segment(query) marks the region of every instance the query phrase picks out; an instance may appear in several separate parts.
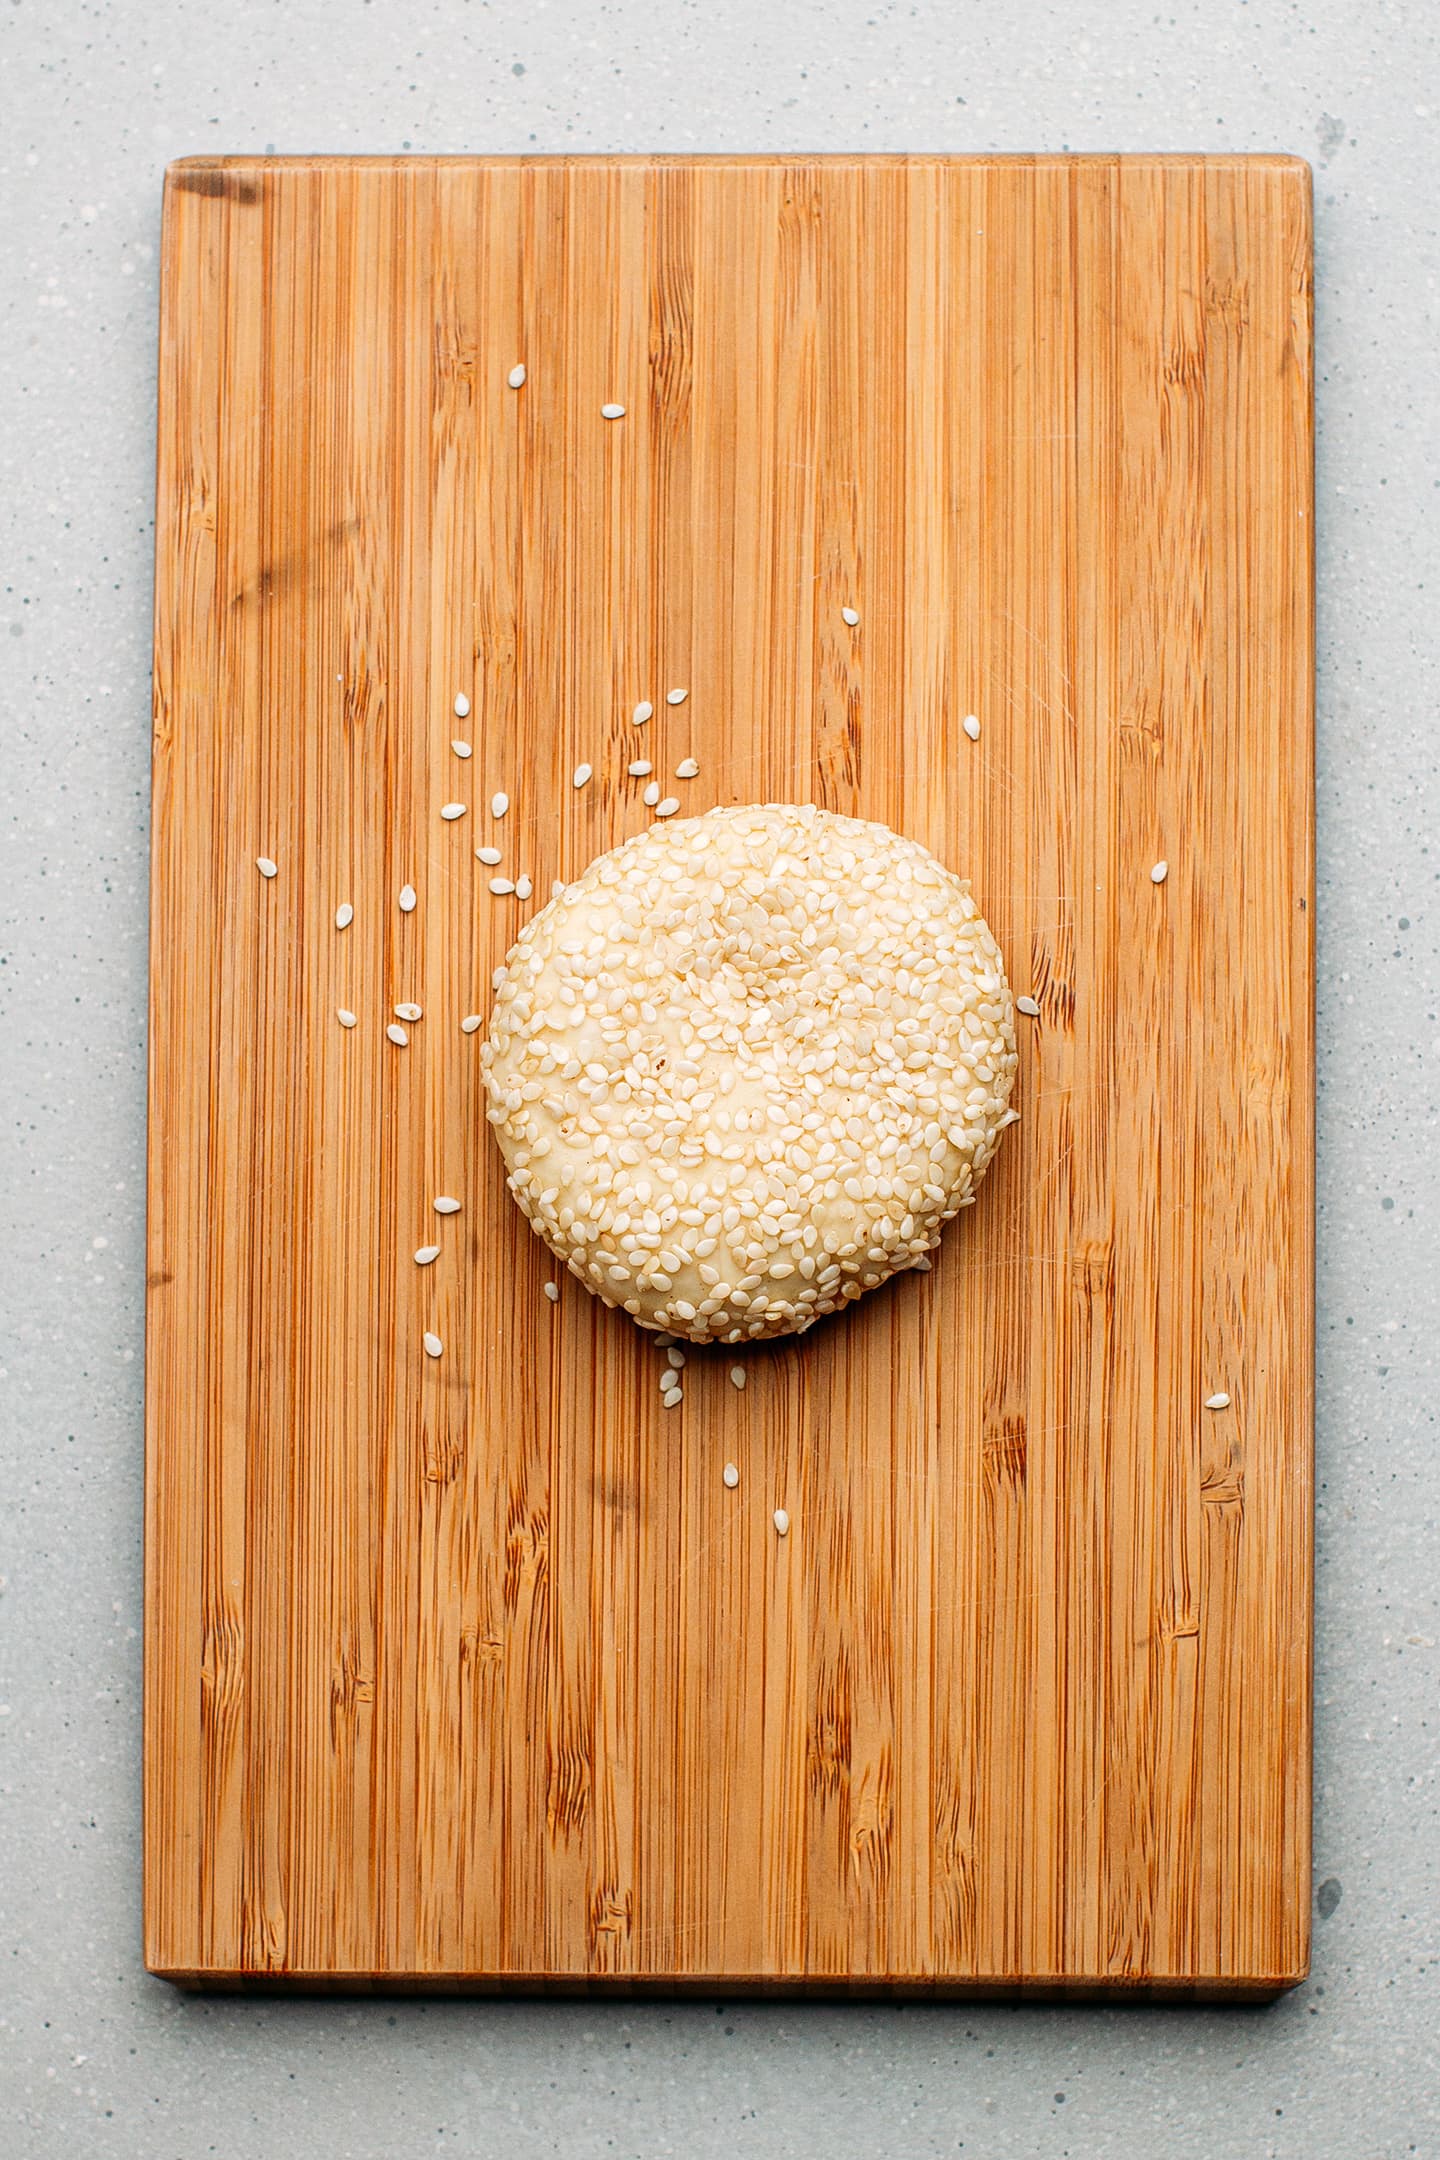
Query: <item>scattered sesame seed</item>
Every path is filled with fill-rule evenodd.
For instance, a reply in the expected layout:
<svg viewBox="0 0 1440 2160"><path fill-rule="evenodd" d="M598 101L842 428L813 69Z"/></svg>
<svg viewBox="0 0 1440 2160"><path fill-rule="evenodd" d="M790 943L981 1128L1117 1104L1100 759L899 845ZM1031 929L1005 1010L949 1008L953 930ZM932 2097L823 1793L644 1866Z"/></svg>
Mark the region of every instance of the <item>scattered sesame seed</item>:
<svg viewBox="0 0 1440 2160"><path fill-rule="evenodd" d="M354 1028L358 1023L356 1014L345 1008L337 1008L337 1018L341 1026L347 1029Z"/></svg>
<svg viewBox="0 0 1440 2160"><path fill-rule="evenodd" d="M502 791L498 791L492 796L490 807L492 816L497 819L504 818L510 806L510 798Z"/></svg>
<svg viewBox="0 0 1440 2160"><path fill-rule="evenodd" d="M453 707L455 716L462 719L469 716L471 709L470 700L464 692L458 692L454 698Z"/></svg>
<svg viewBox="0 0 1440 2160"><path fill-rule="evenodd" d="M514 881L502 876L493 877L488 881L490 893L499 896L513 893L515 889Z"/></svg>
<svg viewBox="0 0 1440 2160"><path fill-rule="evenodd" d="M970 713L962 720L962 728L967 737L972 741L978 741L981 731L980 721L976 715Z"/></svg>
<svg viewBox="0 0 1440 2160"><path fill-rule="evenodd" d="M679 1405L683 1400L683 1389L677 1388L662 1395L662 1409L671 1409Z"/></svg>
<svg viewBox="0 0 1440 2160"><path fill-rule="evenodd" d="M432 1263L439 1255L441 1248L437 1245L423 1245L415 1251L414 1258L416 1265L426 1266Z"/></svg>
<svg viewBox="0 0 1440 2160"><path fill-rule="evenodd" d="M278 873L278 865L271 858L259 855L256 859L256 866L262 876L267 879L273 879Z"/></svg>
<svg viewBox="0 0 1440 2160"><path fill-rule="evenodd" d="M692 757L686 757L676 766L675 773L677 778L687 780L697 776L700 768L697 760Z"/></svg>
<svg viewBox="0 0 1440 2160"><path fill-rule="evenodd" d="M1162 884L1168 876L1168 862L1162 859L1154 864L1150 871L1151 882L1157 885Z"/></svg>
<svg viewBox="0 0 1440 2160"><path fill-rule="evenodd" d="M688 695L688 688L678 687L668 691L666 695L666 703L672 706L677 706L683 703Z"/></svg>
<svg viewBox="0 0 1440 2160"><path fill-rule="evenodd" d="M1032 995L1021 995L1016 998L1016 1007L1019 1012L1028 1016L1034 1017L1039 1015L1041 1010L1039 1003Z"/></svg>
<svg viewBox="0 0 1440 2160"><path fill-rule="evenodd" d="M673 1335L666 1332L657 1332L654 1337L655 1347L662 1349L669 1349L677 1340Z"/></svg>
<svg viewBox="0 0 1440 2160"><path fill-rule="evenodd" d="M349 902L341 904L337 909L335 916L335 926L337 930L343 930L349 926L354 917L354 908Z"/></svg>
<svg viewBox="0 0 1440 2160"><path fill-rule="evenodd" d="M842 619L849 626L853 627L858 625L860 618L858 610L847 606L841 609Z"/></svg>
<svg viewBox="0 0 1440 2160"><path fill-rule="evenodd" d="M516 897L522 901L527 900L532 896L534 888L532 879L528 873L524 873L516 882L515 889Z"/></svg>
<svg viewBox="0 0 1440 2160"><path fill-rule="evenodd" d="M650 701L641 700L634 708L632 715L632 722L637 725L642 725L649 721L653 714L654 707Z"/></svg>
<svg viewBox="0 0 1440 2160"><path fill-rule="evenodd" d="M443 1353L443 1344L440 1338L432 1332L426 1331L423 1337L423 1343L426 1354L432 1358L439 1358Z"/></svg>
<svg viewBox="0 0 1440 2160"><path fill-rule="evenodd" d="M443 820L453 821L462 817L466 814L466 805L459 802L451 802L441 806L440 815Z"/></svg>
<svg viewBox="0 0 1440 2160"><path fill-rule="evenodd" d="M643 790L642 801L648 807L654 807L660 800L660 787L658 783L653 781Z"/></svg>
<svg viewBox="0 0 1440 2160"><path fill-rule="evenodd" d="M608 420L614 420L625 416L625 407L620 403L603 403L600 409L602 417Z"/></svg>
<svg viewBox="0 0 1440 2160"><path fill-rule="evenodd" d="M681 1385L678 1375L667 1366L660 1372L658 1383L661 1392L666 1393L679 1389Z"/></svg>
<svg viewBox="0 0 1440 2160"><path fill-rule="evenodd" d="M733 1386L738 1390L743 1390L747 1383L747 1371L741 1364L734 1364L730 1366L728 1376Z"/></svg>
<svg viewBox="0 0 1440 2160"><path fill-rule="evenodd" d="M576 789L584 788L592 776L593 768L590 764L581 762L575 769L572 778L572 786Z"/></svg>
<svg viewBox="0 0 1440 2160"><path fill-rule="evenodd" d="M1210 1410L1217 1411L1229 1407L1231 1399L1228 1393L1221 1391L1217 1391L1205 1399L1205 1407Z"/></svg>
<svg viewBox="0 0 1440 2160"><path fill-rule="evenodd" d="M434 1211L441 1215L452 1215L461 1211L461 1203L458 1199L445 1195L439 1195L433 1202Z"/></svg>
<svg viewBox="0 0 1440 2160"><path fill-rule="evenodd" d="M644 759L638 759L629 764L628 771L631 776L638 777L645 777L653 772L653 765L651 761Z"/></svg>
<svg viewBox="0 0 1440 2160"><path fill-rule="evenodd" d="M523 386L526 380L527 372L524 363L518 363L510 369L507 378L507 385L513 389L517 389Z"/></svg>
<svg viewBox="0 0 1440 2160"><path fill-rule="evenodd" d="M462 759L469 759L472 754L472 745L467 741L458 738L451 740L451 749L456 757Z"/></svg>
<svg viewBox="0 0 1440 2160"><path fill-rule="evenodd" d="M738 1487L740 1476L738 1468L733 1462L727 1462L724 1466L722 1473L722 1479L725 1486L731 1489Z"/></svg>
<svg viewBox="0 0 1440 2160"><path fill-rule="evenodd" d="M655 805L655 814L657 818L664 818L674 815L678 810L680 806L677 798L671 796L665 798Z"/></svg>
<svg viewBox="0 0 1440 2160"><path fill-rule="evenodd" d="M565 880L557 878L552 880L551 893L552 899L557 898L565 889Z"/></svg>
<svg viewBox="0 0 1440 2160"><path fill-rule="evenodd" d="M773 1513L773 1521L776 1532L782 1537L788 1534L790 1524L787 1510L778 1507Z"/></svg>
<svg viewBox="0 0 1440 2160"><path fill-rule="evenodd" d="M668 1367L677 1372L684 1369L686 1364L685 1354L676 1346L667 1347L665 1354Z"/></svg>
<svg viewBox="0 0 1440 2160"><path fill-rule="evenodd" d="M386 1032L387 1037L390 1041L398 1046L406 1046L409 1039L403 1027L394 1023L387 1025Z"/></svg>
<svg viewBox="0 0 1440 2160"><path fill-rule="evenodd" d="M402 912L413 912L417 904L417 896L413 886L406 884L401 890L398 896L398 904Z"/></svg>
<svg viewBox="0 0 1440 2160"><path fill-rule="evenodd" d="M483 1016L479 1014L469 1014L462 1018L460 1025L461 1031L468 1035L477 1032L483 1023Z"/></svg>
<svg viewBox="0 0 1440 2160"><path fill-rule="evenodd" d="M554 1280L547 1280L542 1286L544 1296L552 1303L558 1302L560 1295L559 1285Z"/></svg>
<svg viewBox="0 0 1440 2160"><path fill-rule="evenodd" d="M422 1009L419 1004L411 1002L397 1004L394 1009L395 1014L399 1019L411 1022L416 1022L422 1018Z"/></svg>
<svg viewBox="0 0 1440 2160"><path fill-rule="evenodd" d="M502 859L502 851L498 848L489 845L478 847L475 851L476 857L483 863L490 865L498 864Z"/></svg>

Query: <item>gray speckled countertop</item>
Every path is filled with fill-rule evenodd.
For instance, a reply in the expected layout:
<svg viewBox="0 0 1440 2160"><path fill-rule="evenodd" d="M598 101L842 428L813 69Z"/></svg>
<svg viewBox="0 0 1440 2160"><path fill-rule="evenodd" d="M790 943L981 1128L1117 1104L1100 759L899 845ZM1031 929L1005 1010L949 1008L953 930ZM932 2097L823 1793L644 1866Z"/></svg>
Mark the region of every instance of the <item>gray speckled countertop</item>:
<svg viewBox="0 0 1440 2160"><path fill-rule="evenodd" d="M580 0L232 0L8 0L0 14L3 490L0 1127L4 1136L0 1415L0 2149L8 2155L395 2160L412 2154L878 2156L946 2154L1379 2160L1440 2153L1439 1605L1435 1551L1440 847L1435 665L1440 614L1435 123L1440 110L1440 17L1420 2L1229 0L983 7L966 0ZM1319 432L1319 1418L1315 1955L1309 1983L1263 2010L192 2000L142 1972L138 1902L142 1230L153 371L161 169L182 152L842 148L1287 150L1316 166Z"/></svg>

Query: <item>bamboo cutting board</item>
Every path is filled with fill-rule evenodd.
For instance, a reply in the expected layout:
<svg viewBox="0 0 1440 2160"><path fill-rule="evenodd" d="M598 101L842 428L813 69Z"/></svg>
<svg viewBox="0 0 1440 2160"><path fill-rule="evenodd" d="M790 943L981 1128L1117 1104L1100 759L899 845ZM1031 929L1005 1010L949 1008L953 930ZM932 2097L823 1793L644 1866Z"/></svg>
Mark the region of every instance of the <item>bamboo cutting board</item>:
<svg viewBox="0 0 1440 2160"><path fill-rule="evenodd" d="M189 1984L1144 1989L1246 1995L1291 1985L1308 1961L1311 1516L1311 466L1308 169L1257 159L184 160L167 176L160 353L147 1471L145 1951L152 1969ZM681 1409L661 1409L654 1346L556 1272L509 1200L483 1118L475 1013L526 908L490 893L474 847L496 836L538 896L647 819L626 762L692 754L683 806L794 798L889 822L967 875L1038 1018L1021 1019L1020 1123L935 1261L800 1341L752 1353L743 1396L710 1356L692 1356ZM402 1049L384 1031L401 1000L424 1007Z"/></svg>

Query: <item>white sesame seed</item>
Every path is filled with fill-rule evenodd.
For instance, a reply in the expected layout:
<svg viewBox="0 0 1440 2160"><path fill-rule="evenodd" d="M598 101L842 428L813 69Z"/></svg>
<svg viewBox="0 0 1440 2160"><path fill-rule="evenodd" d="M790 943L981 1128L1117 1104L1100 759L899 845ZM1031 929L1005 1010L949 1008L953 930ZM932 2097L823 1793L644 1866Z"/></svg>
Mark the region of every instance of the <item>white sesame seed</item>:
<svg viewBox="0 0 1440 2160"><path fill-rule="evenodd" d="M684 1369L686 1362L685 1354L677 1347L668 1347L665 1353L668 1367L677 1372Z"/></svg>
<svg viewBox="0 0 1440 2160"><path fill-rule="evenodd" d="M773 1518L774 1527L778 1534L783 1537L788 1534L790 1523L787 1511L782 1508L778 1508L774 1511Z"/></svg>
<svg viewBox="0 0 1440 2160"><path fill-rule="evenodd" d="M513 389L517 389L523 386L526 380L527 372L524 363L518 363L510 369L507 378L507 385Z"/></svg>
<svg viewBox="0 0 1440 2160"><path fill-rule="evenodd" d="M558 1302L560 1295L559 1285L554 1280L547 1280L542 1286L544 1296L552 1303Z"/></svg>
<svg viewBox="0 0 1440 2160"><path fill-rule="evenodd" d="M858 625L860 618L858 610L847 606L841 609L842 620L851 627Z"/></svg>
<svg viewBox="0 0 1440 2160"><path fill-rule="evenodd" d="M654 770L651 760L639 759L629 763L628 771L631 776L638 777L648 776Z"/></svg>
<svg viewBox="0 0 1440 2160"><path fill-rule="evenodd" d="M678 1388L667 1393L662 1396L662 1409L671 1409L679 1405L683 1400L683 1390Z"/></svg>
<svg viewBox="0 0 1440 2160"><path fill-rule="evenodd" d="M273 859L265 856L258 856L256 860L256 866L262 876L267 880L275 877L278 873L278 866Z"/></svg>
<svg viewBox="0 0 1440 2160"><path fill-rule="evenodd" d="M1164 883L1168 875L1168 862L1162 859L1154 864L1150 871L1151 882L1157 885Z"/></svg>
<svg viewBox="0 0 1440 2160"><path fill-rule="evenodd" d="M441 1248L437 1245L423 1245L415 1251L414 1258L416 1265L426 1266L432 1263L439 1255Z"/></svg>
<svg viewBox="0 0 1440 2160"><path fill-rule="evenodd" d="M504 818L510 806L510 798L502 791L498 791L492 796L490 807L492 816L497 819Z"/></svg>
<svg viewBox="0 0 1440 2160"><path fill-rule="evenodd" d="M397 1004L394 1008L396 1018L414 1023L422 1018L422 1009L419 1004L411 1002Z"/></svg>
<svg viewBox="0 0 1440 2160"><path fill-rule="evenodd" d="M1039 1003L1032 995L1021 995L1016 998L1016 1007L1019 1012L1028 1016L1039 1016L1041 1009Z"/></svg>
<svg viewBox="0 0 1440 2160"><path fill-rule="evenodd" d="M558 878L552 880L551 893L552 899L557 898L565 889L565 884L564 880Z"/></svg>
<svg viewBox="0 0 1440 2160"><path fill-rule="evenodd" d="M977 715L968 714L962 721L962 728L967 737L972 741L978 741L982 729Z"/></svg>
<svg viewBox="0 0 1440 2160"><path fill-rule="evenodd" d="M386 1032L387 1037L390 1041L398 1046L406 1046L409 1039L403 1027L394 1023L387 1025Z"/></svg>
<svg viewBox="0 0 1440 2160"><path fill-rule="evenodd" d="M672 796L665 798L655 805L655 814L657 818L665 818L671 816L677 812L680 806L678 799Z"/></svg>
<svg viewBox="0 0 1440 2160"><path fill-rule="evenodd" d="M498 896L512 894L515 889L514 881L502 876L492 878L488 881L490 893Z"/></svg>
<svg viewBox="0 0 1440 2160"><path fill-rule="evenodd" d="M354 1028L358 1023L356 1014L345 1008L337 1008L337 1020L342 1027L347 1029Z"/></svg>
<svg viewBox="0 0 1440 2160"><path fill-rule="evenodd" d="M488 865L498 864L502 859L502 851L498 848L489 845L476 848L475 853L478 860Z"/></svg>
<svg viewBox="0 0 1440 2160"><path fill-rule="evenodd" d="M589 763L581 763L575 768L572 778L572 786L576 789L584 788L592 776L593 768Z"/></svg>
<svg viewBox="0 0 1440 2160"><path fill-rule="evenodd" d="M692 757L683 758L675 769L676 778L688 780L697 776L700 768L697 760Z"/></svg>
<svg viewBox="0 0 1440 2160"><path fill-rule="evenodd" d="M432 1358L439 1358L443 1353L443 1344L440 1338L432 1332L426 1331L423 1337L423 1343L426 1354Z"/></svg>
<svg viewBox="0 0 1440 2160"><path fill-rule="evenodd" d="M462 817L466 814L466 805L459 802L451 802L441 806L440 815L443 820L453 821Z"/></svg>
<svg viewBox="0 0 1440 2160"><path fill-rule="evenodd" d="M455 697L453 703L453 708L455 716L462 719L469 716L471 709L470 700L464 692L458 692Z"/></svg>
<svg viewBox="0 0 1440 2160"><path fill-rule="evenodd" d="M1210 1410L1217 1411L1229 1407L1231 1398L1227 1392L1217 1391L1205 1399L1205 1407Z"/></svg>
<svg viewBox="0 0 1440 2160"><path fill-rule="evenodd" d="M478 1014L469 1014L462 1018L460 1025L461 1031L468 1035L477 1032L483 1023L482 1015Z"/></svg>
<svg viewBox="0 0 1440 2160"><path fill-rule="evenodd" d="M451 740L450 746L454 755L461 759L469 759L472 754L472 745L467 741L457 738Z"/></svg>
<svg viewBox="0 0 1440 2160"><path fill-rule="evenodd" d="M643 790L642 801L648 807L654 807L660 800L660 787L658 783L652 782Z"/></svg>
<svg viewBox="0 0 1440 2160"><path fill-rule="evenodd" d="M349 902L341 904L337 909L335 916L335 926L337 930L343 930L349 926L354 917L354 908Z"/></svg>
<svg viewBox="0 0 1440 2160"><path fill-rule="evenodd" d="M738 1390L743 1390L747 1383L747 1373L745 1368L738 1364L732 1364L729 1369L728 1376L733 1386Z"/></svg>
<svg viewBox="0 0 1440 2160"><path fill-rule="evenodd" d="M527 872L516 881L515 890L516 897L523 901L528 899L532 896L534 888L533 881Z"/></svg>
<svg viewBox="0 0 1440 2160"><path fill-rule="evenodd" d="M642 700L634 708L632 715L632 722L637 725L642 725L649 721L653 714L654 707L650 701Z"/></svg>
<svg viewBox="0 0 1440 2160"><path fill-rule="evenodd" d="M398 896L398 904L401 911L408 913L414 911L417 904L417 896L414 887L406 883L401 890Z"/></svg>
<svg viewBox="0 0 1440 2160"><path fill-rule="evenodd" d="M683 703L689 694L687 688L677 687L668 691L666 695L666 703L672 706L677 706Z"/></svg>
<svg viewBox="0 0 1440 2160"><path fill-rule="evenodd" d="M738 1468L733 1462L727 1462L724 1466L722 1473L722 1479L725 1486L730 1489L737 1488L741 1477Z"/></svg>
<svg viewBox="0 0 1440 2160"><path fill-rule="evenodd" d="M433 1202L434 1211L441 1215L452 1215L461 1211L461 1203L458 1199L445 1195L439 1195Z"/></svg>
<svg viewBox="0 0 1440 2160"><path fill-rule="evenodd" d="M602 417L608 420L614 420L625 416L625 407L618 403L605 403L600 408Z"/></svg>

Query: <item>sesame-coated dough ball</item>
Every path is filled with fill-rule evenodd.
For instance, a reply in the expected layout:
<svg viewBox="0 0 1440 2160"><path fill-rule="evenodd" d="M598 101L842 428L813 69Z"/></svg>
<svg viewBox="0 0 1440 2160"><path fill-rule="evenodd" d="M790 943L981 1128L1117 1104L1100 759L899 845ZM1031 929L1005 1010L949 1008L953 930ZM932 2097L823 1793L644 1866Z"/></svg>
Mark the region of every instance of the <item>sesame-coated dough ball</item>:
<svg viewBox="0 0 1440 2160"><path fill-rule="evenodd" d="M800 1330L925 1256L955 1212L970 1203L1006 1124L1016 1063L1012 1002L999 951L966 886L918 844L882 826L801 805L730 807L653 827L596 860L526 925L507 958L482 1055L491 1120L516 1200L540 1236L585 1286L645 1324L696 1340L737 1342Z"/></svg>

